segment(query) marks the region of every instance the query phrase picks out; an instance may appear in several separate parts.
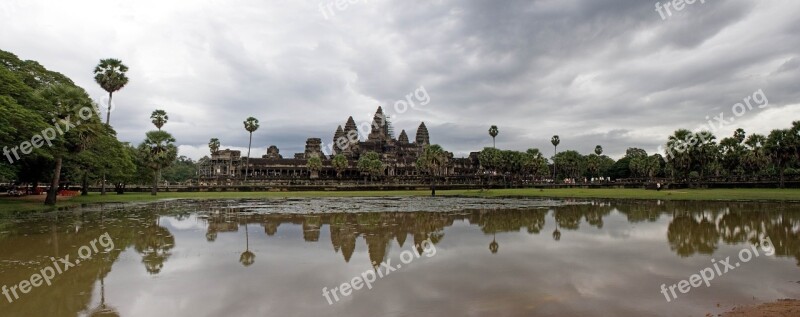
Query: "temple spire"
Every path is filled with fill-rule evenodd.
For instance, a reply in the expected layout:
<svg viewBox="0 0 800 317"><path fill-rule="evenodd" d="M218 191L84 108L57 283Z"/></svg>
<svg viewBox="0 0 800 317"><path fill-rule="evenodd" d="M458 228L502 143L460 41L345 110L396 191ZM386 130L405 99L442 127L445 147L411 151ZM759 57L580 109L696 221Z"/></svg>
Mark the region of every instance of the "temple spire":
<svg viewBox="0 0 800 317"><path fill-rule="evenodd" d="M421 146L430 144L429 135L429 133L427 127L426 127L424 122L422 122L418 128L417 130L416 137L416 144Z"/></svg>

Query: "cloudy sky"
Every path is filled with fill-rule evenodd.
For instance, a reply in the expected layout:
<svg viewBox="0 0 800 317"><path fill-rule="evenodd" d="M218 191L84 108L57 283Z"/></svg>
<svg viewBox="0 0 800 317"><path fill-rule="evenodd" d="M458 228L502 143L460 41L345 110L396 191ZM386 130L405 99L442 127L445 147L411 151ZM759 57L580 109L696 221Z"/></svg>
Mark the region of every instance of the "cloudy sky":
<svg viewBox="0 0 800 317"><path fill-rule="evenodd" d="M432 141L461 156L492 144L487 132L491 124L499 125L498 147L521 150L536 147L551 153L550 136L558 133L562 141L559 150L573 149L587 154L599 143L611 157L618 157L630 146L653 152L675 128L697 128L722 113L726 122L734 117L732 106L762 89L770 105L738 113L736 121L717 128L716 134L726 136L739 126L750 132L767 133L774 128L785 128L800 116L800 3L795 0L709 0L688 5L662 20L654 1L630 0L419 0L353 0L340 10L332 0L133 0L1 0L0 5L0 48L69 76L100 102L105 94L93 81L92 69L101 58L119 58L129 67L130 84L115 95L116 108L110 120L123 140L138 143L152 126L148 116L156 107L168 111L170 120L165 129L176 135L182 154L196 159L208 153L208 138L219 137L225 149L247 147L247 134L241 123L248 115L260 119L262 127L253 136L254 157L264 154L268 145L277 145L285 157L302 151L307 137L318 137L329 143L336 128L352 115L358 123L369 121L379 104L391 115L396 135L404 128L412 139L420 121L426 122ZM399 114L396 104L423 86L431 102L412 108Z"/></svg>

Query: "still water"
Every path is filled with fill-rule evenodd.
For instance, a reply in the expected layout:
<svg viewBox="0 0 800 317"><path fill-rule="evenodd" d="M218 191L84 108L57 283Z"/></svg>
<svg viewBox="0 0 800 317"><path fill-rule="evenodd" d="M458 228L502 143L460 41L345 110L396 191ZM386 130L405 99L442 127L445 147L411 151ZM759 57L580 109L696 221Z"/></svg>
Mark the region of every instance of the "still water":
<svg viewBox="0 0 800 317"><path fill-rule="evenodd" d="M149 204L109 204L0 220L0 281L6 294L0 295L0 316L702 316L730 310L735 305L753 304L785 298L800 298L800 204L770 203L436 198L327 198L321 199L226 200L216 201L165 201ZM705 284L668 299L660 285L672 286L707 268L714 269L715 262L721 273ZM762 242L766 236L774 246L771 253ZM739 260L742 252L753 255L747 263ZM729 270L720 260L741 265Z"/></svg>

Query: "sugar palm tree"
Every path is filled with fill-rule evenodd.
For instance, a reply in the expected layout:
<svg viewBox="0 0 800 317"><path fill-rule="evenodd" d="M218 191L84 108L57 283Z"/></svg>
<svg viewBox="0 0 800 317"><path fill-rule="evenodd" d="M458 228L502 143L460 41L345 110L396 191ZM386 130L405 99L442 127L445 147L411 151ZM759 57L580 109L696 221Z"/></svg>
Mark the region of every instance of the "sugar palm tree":
<svg viewBox="0 0 800 317"><path fill-rule="evenodd" d="M441 146L435 144L426 146L425 147L417 162L417 168L429 175L432 194L432 196L435 196L435 177L439 175L443 166L445 165L447 157L445 152Z"/></svg>
<svg viewBox="0 0 800 317"><path fill-rule="evenodd" d="M499 249L499 245L496 241L495 231L494 233L493 231L493 240L490 244L489 247L490 251L492 254L496 254L497 253Z"/></svg>
<svg viewBox="0 0 800 317"><path fill-rule="evenodd" d="M551 144L554 146L554 159L556 154L557 154L557 147L560 143L560 139L558 135L554 135L551 139ZM555 183L556 177L556 163L555 159L554 160L553 165L553 179Z"/></svg>
<svg viewBox="0 0 800 317"><path fill-rule="evenodd" d="M174 144L175 140L172 135L164 131L151 131L146 133L146 139L139 147L140 151L144 156L145 161L154 172L153 186L151 190L151 195L156 195L158 190L158 185L162 168L169 166L173 163L177 156L177 148Z"/></svg>
<svg viewBox="0 0 800 317"><path fill-rule="evenodd" d="M156 126L159 131L161 131L161 129L167 122L169 118L167 114L164 110L158 109L153 111L150 117L151 118L151 122Z"/></svg>
<svg viewBox="0 0 800 317"><path fill-rule="evenodd" d="M211 153L212 155L218 152L220 147L220 143L219 139L215 138L211 138L208 145Z"/></svg>
<svg viewBox="0 0 800 317"><path fill-rule="evenodd" d="M315 178L319 177L319 172L322 168L323 166L321 158L317 155L313 155L315 156L310 157L307 162L307 167L310 173L311 178Z"/></svg>
<svg viewBox="0 0 800 317"><path fill-rule="evenodd" d="M249 164L249 160L251 147L252 143L252 134L260 127L259 120L253 117L249 117L243 122L245 130L249 132L249 138L248 153L245 164L245 168L244 181L247 182L247 176Z"/></svg>
<svg viewBox="0 0 800 317"><path fill-rule="evenodd" d="M343 154L336 154L332 161L332 165L336 171L337 175L337 177L341 178L343 172L348 168L349 164L348 160L347 159Z"/></svg>
<svg viewBox="0 0 800 317"><path fill-rule="evenodd" d="M110 114L112 106L112 101L113 93L120 90L128 83L128 79L125 74L128 70L128 67L123 64L119 59L102 59L94 70L95 80L109 95L106 125L110 124Z"/></svg>
<svg viewBox="0 0 800 317"><path fill-rule="evenodd" d="M249 240L248 223L243 226L245 227L246 237L246 251L243 252L240 256L240 262L243 266L247 267L251 265L255 262L255 258L256 258L255 254L249 250Z"/></svg>
<svg viewBox="0 0 800 317"><path fill-rule="evenodd" d="M495 138L499 133L498 127L496 125L492 125L488 131L490 136L493 138L493 148L496 148Z"/></svg>
<svg viewBox="0 0 800 317"><path fill-rule="evenodd" d="M785 188L784 176L787 165L792 161L792 157L796 153L793 147L794 141L790 129L777 129L772 131L768 136L765 143L764 148L768 154L779 173L779 188Z"/></svg>
<svg viewBox="0 0 800 317"><path fill-rule="evenodd" d="M596 145L595 149L594 150L595 154L599 156L600 155L602 155L603 151L603 147L600 145Z"/></svg>

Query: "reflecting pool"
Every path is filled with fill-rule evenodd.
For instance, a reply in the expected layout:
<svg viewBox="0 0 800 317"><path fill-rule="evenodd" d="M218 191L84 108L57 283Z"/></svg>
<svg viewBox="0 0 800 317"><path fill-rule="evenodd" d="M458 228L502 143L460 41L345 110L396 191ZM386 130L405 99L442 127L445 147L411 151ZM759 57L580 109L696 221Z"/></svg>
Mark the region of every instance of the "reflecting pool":
<svg viewBox="0 0 800 317"><path fill-rule="evenodd" d="M736 305L753 304L785 298L800 298L800 204L778 203L442 198L343 198L197 201L176 200L147 204L117 204L95 205L73 210L0 219L0 284L5 285L0 300L0 316L701 316L728 311ZM674 287L676 297L662 291L662 284L668 288L708 268L718 270L709 282L684 293ZM749 261L740 260L743 253L751 253ZM107 234L114 246L100 238Z"/></svg>

